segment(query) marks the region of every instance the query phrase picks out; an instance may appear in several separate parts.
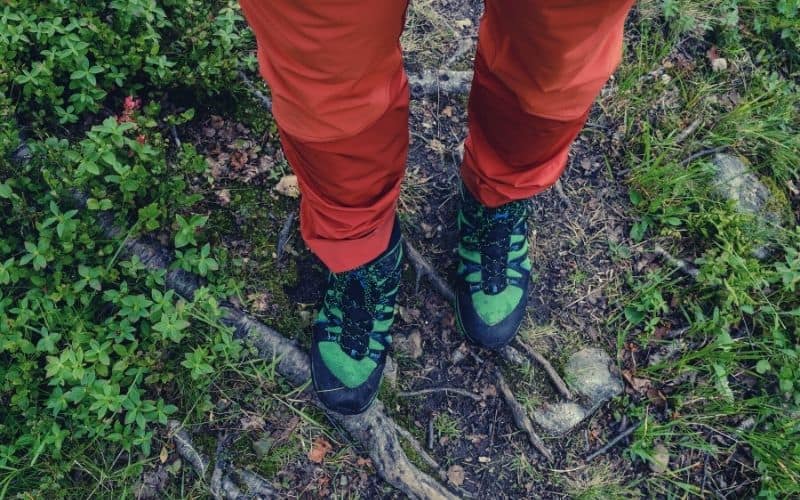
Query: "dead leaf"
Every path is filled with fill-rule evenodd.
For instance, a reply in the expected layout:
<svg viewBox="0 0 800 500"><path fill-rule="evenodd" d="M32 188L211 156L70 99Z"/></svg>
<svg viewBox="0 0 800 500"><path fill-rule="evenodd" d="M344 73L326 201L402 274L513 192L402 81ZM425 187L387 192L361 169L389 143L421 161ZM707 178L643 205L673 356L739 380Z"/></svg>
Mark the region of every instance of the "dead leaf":
<svg viewBox="0 0 800 500"><path fill-rule="evenodd" d="M159 457L160 461L162 464L166 462L168 458L168 451L166 447L167 446L163 446L160 452Z"/></svg>
<svg viewBox="0 0 800 500"><path fill-rule="evenodd" d="M293 198L298 198L300 194L299 186L297 176L293 175L287 175L280 179L278 183L274 188L279 194Z"/></svg>
<svg viewBox="0 0 800 500"><path fill-rule="evenodd" d="M308 458L313 462L319 464L323 462L326 455L332 450L332 446L330 442L326 439L321 436L315 439L312 444L312 447L308 454Z"/></svg>
<svg viewBox="0 0 800 500"><path fill-rule="evenodd" d="M222 189L216 192L217 196L217 197L221 205L226 206L230 203L231 199L230 190L228 189Z"/></svg>
<svg viewBox="0 0 800 500"><path fill-rule="evenodd" d="M447 117L452 117L453 115L453 107L448 105L449 106L446 106L442 109L441 114Z"/></svg>
<svg viewBox="0 0 800 500"><path fill-rule="evenodd" d="M448 481L455 486L459 486L463 485L465 477L464 469L459 465L452 465L447 472Z"/></svg>
<svg viewBox="0 0 800 500"><path fill-rule="evenodd" d="M455 20L454 23L458 28L464 29L472 26L472 20L468 18L463 19Z"/></svg>
<svg viewBox="0 0 800 500"><path fill-rule="evenodd" d="M652 381L648 379L635 377L630 370L623 370L622 374L623 377L634 390L639 393L644 393L652 387Z"/></svg>
<svg viewBox="0 0 800 500"><path fill-rule="evenodd" d="M728 68L727 60L719 56L716 45L712 45L712 47L708 50L706 54L711 64L712 70L716 72L724 71Z"/></svg>
<svg viewBox="0 0 800 500"><path fill-rule="evenodd" d="M491 384L489 384L481 390L481 394L483 398L494 397L498 396L497 395L497 390L495 385Z"/></svg>

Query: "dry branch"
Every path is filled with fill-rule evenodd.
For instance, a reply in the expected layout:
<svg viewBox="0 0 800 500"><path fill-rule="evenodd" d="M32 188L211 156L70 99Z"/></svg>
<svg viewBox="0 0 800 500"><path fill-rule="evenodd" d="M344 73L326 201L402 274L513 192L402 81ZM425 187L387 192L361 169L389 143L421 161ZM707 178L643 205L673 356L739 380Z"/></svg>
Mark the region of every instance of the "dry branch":
<svg viewBox="0 0 800 500"><path fill-rule="evenodd" d="M545 457L547 461L552 462L554 459L553 455L533 429L533 425L524 408L516 399L508 384L499 368L496 371L497 384L505 401L510 409L515 422L519 428L525 431L532 445Z"/></svg>
<svg viewBox="0 0 800 500"><path fill-rule="evenodd" d="M545 370L555 387L562 396L568 400L572 401L574 398L571 392L564 381L544 356L528 345L521 341L517 341L518 345Z"/></svg>

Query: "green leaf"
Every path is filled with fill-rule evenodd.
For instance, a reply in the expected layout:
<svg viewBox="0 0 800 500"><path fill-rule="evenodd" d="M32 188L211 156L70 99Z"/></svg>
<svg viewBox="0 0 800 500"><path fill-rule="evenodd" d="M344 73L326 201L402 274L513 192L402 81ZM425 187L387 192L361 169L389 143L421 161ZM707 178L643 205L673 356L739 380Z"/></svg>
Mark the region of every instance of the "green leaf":
<svg viewBox="0 0 800 500"><path fill-rule="evenodd" d="M762 374L762 375L768 372L772 369L770 364L768 360L763 359L758 361L755 367L755 369L758 374Z"/></svg>

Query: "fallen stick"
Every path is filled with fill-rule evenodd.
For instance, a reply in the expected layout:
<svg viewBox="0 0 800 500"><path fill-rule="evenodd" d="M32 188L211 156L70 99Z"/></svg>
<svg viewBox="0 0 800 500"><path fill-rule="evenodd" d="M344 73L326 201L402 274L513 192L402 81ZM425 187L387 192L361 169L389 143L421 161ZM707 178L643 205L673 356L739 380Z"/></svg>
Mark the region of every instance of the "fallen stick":
<svg viewBox="0 0 800 500"><path fill-rule="evenodd" d="M501 371L497 367L496 372L497 384L505 401L510 409L515 422L519 428L523 430L527 433L529 440L536 450L543 455L548 462L552 462L554 459L553 455L533 429L533 425L524 408L515 398Z"/></svg>
<svg viewBox="0 0 800 500"><path fill-rule="evenodd" d="M543 368L560 394L568 400L572 401L574 398L571 392L564 381L545 357L528 345L518 340L516 343L532 358Z"/></svg>
<svg viewBox="0 0 800 500"><path fill-rule="evenodd" d="M411 244L406 238L404 241L408 259L410 260L416 271L417 285L419 282L420 278L424 276L429 280L436 290L450 302L455 303L455 294L448 284L439 276L433 268Z"/></svg>
<svg viewBox="0 0 800 500"><path fill-rule="evenodd" d="M440 392L449 392L470 398L476 401L480 401L483 398L479 395L463 389L448 387L441 387L439 388L430 388L411 391L402 391L397 393L398 396L405 397L411 397Z"/></svg>
<svg viewBox="0 0 800 500"><path fill-rule="evenodd" d="M605 445L599 449L587 456L584 460L587 462L591 461L603 454L613 447L622 440L629 436L639 427L641 423L636 424L631 426L627 429L614 438Z"/></svg>
<svg viewBox="0 0 800 500"><path fill-rule="evenodd" d="M288 241L292 227L293 227L295 216L295 212L291 211L288 215L280 232L278 237L276 251L276 261L280 262L284 254L284 248Z"/></svg>

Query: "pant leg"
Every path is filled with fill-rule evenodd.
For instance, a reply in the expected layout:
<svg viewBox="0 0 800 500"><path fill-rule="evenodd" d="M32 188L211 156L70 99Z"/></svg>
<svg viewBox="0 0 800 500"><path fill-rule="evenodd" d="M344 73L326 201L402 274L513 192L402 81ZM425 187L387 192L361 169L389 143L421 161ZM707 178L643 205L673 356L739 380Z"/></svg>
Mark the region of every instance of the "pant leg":
<svg viewBox="0 0 800 500"><path fill-rule="evenodd" d="M621 59L624 20L634 0L485 0L486 8L481 23L473 84L469 104L469 131L462 168L462 178L469 191L485 205L493 207L535 195L555 183L565 168L569 147L584 125L591 104Z"/></svg>
<svg viewBox="0 0 800 500"><path fill-rule="evenodd" d="M273 111L287 158L298 179L301 192L301 233L308 246L334 273L350 270L377 257L388 245L408 149L408 84L403 70L399 41L408 0L376 2L365 0L240 0L246 18L256 35L260 71L270 87L273 99Z"/></svg>

